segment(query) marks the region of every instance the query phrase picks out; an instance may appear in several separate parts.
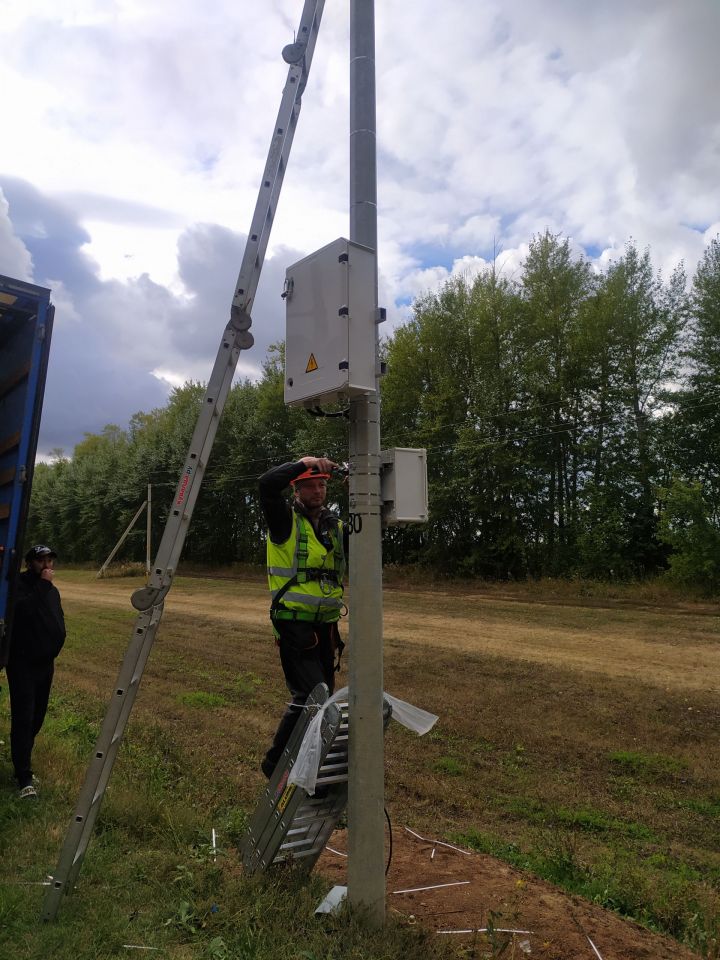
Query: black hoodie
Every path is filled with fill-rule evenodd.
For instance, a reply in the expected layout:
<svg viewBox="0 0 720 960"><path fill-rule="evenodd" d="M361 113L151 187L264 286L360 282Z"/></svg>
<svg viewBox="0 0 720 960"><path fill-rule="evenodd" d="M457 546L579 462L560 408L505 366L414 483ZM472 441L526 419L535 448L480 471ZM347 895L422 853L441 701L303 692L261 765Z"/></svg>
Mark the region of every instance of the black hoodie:
<svg viewBox="0 0 720 960"><path fill-rule="evenodd" d="M18 576L10 646L9 661L13 664L52 660L58 655L65 641L66 629L59 591L50 581L28 569Z"/></svg>

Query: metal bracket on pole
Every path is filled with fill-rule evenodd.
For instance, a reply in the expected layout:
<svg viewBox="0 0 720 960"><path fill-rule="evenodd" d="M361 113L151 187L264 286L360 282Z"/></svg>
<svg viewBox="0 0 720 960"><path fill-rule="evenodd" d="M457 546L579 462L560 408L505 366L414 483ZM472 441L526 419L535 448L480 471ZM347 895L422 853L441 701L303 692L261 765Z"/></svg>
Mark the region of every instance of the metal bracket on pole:
<svg viewBox="0 0 720 960"><path fill-rule="evenodd" d="M241 351L252 347L251 309L257 287L301 107L301 96L307 80L324 6L324 0L305 0L297 37L304 47L304 54L289 68L230 311L230 318L223 334L200 413L147 586L133 594L132 603L139 612L134 630L77 804L43 908L43 920L56 918L62 895L72 889L82 863L162 613L164 598L170 590L221 416Z"/></svg>

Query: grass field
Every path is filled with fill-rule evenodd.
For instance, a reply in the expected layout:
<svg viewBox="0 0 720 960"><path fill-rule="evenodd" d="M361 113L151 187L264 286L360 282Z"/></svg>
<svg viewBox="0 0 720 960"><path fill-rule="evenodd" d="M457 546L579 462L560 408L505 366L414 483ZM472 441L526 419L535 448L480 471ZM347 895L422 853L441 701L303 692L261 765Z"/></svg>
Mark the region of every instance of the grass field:
<svg viewBox="0 0 720 960"><path fill-rule="evenodd" d="M393 723L386 741L388 809L397 821L492 854L676 938L706 957L716 957L720 914L720 706L720 623L717 607L663 594L536 584L513 588L392 587L385 592L385 690L441 716L433 732L421 740ZM40 803L14 800L10 780L7 695L0 699L0 855L0 941L13 949L0 956L78 958L128 956L125 944L161 948L166 957L428 958L450 955L450 947L394 920L378 935L343 917L321 925L311 913L328 888L318 876L303 884L291 875L256 882L242 877L234 850L263 782L257 766L284 703L284 688L267 624L266 587L260 578L240 581L179 578L173 588L76 893L64 902L59 924L38 925L43 887L37 885L53 868L134 619L128 600L138 578L95 579L88 571L61 570L58 576L70 634L58 667L48 720L35 748L36 771L43 781ZM214 860L209 843L215 828L222 853ZM342 934L343 952L333 952Z"/></svg>

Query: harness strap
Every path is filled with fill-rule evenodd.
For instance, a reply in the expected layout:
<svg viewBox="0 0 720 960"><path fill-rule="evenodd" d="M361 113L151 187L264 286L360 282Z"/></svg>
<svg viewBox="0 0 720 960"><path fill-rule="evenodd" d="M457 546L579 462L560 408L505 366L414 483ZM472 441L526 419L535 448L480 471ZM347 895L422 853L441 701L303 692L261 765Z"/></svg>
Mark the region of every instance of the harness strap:
<svg viewBox="0 0 720 960"><path fill-rule="evenodd" d="M296 610L292 610L285 608L271 610L271 620L287 620L320 623L332 623L337 620L324 620L320 612L325 608L318 608L316 613L308 611Z"/></svg>
<svg viewBox="0 0 720 960"><path fill-rule="evenodd" d="M336 570L326 570L322 568L308 568L307 563L309 551L307 530L299 515L296 515L297 540L296 545L296 571L273 596L270 609L270 618L289 619L323 622L318 615L319 611L315 613L289 610L281 606L282 599L291 588L302 583L317 581L327 581L337 586L341 585L344 568L344 557L341 538L336 537L335 556L336 562L341 558L340 568ZM340 545L339 558L337 547L338 541Z"/></svg>

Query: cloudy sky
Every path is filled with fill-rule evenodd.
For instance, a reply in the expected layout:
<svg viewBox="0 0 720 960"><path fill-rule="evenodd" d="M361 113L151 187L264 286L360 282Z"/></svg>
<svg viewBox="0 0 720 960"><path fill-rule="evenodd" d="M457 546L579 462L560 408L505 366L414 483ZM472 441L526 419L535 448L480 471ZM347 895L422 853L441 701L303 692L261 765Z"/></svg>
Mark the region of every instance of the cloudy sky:
<svg viewBox="0 0 720 960"><path fill-rule="evenodd" d="M171 384L208 378L228 312L287 69L280 55L298 23L303 0L0 0L0 273L51 286L57 315L39 450L71 450L84 434L164 403ZM379 215L381 298L394 324L403 321L413 297L442 283L452 272L481 270L497 243L507 272L521 263L531 235L546 228L560 232L600 265L617 255L629 237L651 248L656 264L667 272L682 258L691 273L705 246L720 230L720 0L412 0L377 0ZM283 336L282 283L286 266L348 231L348 1L327 0L309 83L253 316L256 348L241 355L240 375L256 375L269 344Z"/></svg>

